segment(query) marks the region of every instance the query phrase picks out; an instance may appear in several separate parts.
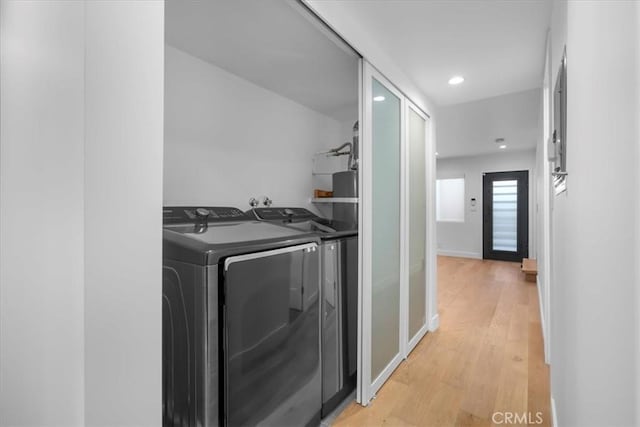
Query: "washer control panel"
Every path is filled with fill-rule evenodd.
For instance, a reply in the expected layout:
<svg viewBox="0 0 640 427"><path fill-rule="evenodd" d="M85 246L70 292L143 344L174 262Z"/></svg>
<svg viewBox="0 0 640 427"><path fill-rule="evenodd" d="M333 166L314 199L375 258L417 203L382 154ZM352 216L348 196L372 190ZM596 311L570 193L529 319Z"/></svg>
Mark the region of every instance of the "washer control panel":
<svg viewBox="0 0 640 427"><path fill-rule="evenodd" d="M287 207L283 208L272 208L254 208L246 213L250 216L254 216L256 219L264 221L285 220L303 220L312 219L317 216L307 209L294 207L290 208Z"/></svg>
<svg viewBox="0 0 640 427"><path fill-rule="evenodd" d="M190 223L211 222L242 221L252 219L246 215L239 209L232 207L189 207L182 206L178 207L163 207L163 224L169 224Z"/></svg>

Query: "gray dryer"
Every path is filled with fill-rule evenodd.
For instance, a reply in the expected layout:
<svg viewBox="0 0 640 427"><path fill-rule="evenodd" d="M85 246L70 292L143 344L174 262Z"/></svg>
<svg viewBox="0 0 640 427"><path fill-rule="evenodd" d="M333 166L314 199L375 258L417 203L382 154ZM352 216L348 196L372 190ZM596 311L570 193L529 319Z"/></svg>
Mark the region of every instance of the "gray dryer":
<svg viewBox="0 0 640 427"><path fill-rule="evenodd" d="M247 426L251 425L298 426L319 424L321 401L319 265L319 239L315 234L255 221L236 208L218 207L165 207L164 211L163 248L163 425L168 426Z"/></svg>
<svg viewBox="0 0 640 427"><path fill-rule="evenodd" d="M329 220L319 217L306 209L297 207L279 208L253 208L246 214L261 221L268 222L301 232L317 234L322 242L320 247L321 257L321 268L322 368L322 417L327 415L356 387L357 357L358 269L358 229L352 222Z"/></svg>

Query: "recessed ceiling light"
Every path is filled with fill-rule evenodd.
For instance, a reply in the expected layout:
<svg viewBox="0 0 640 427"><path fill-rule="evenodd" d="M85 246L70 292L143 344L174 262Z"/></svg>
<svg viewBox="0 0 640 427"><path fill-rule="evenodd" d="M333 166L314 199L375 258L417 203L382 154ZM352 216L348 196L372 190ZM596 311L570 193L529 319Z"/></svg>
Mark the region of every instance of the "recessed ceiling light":
<svg viewBox="0 0 640 427"><path fill-rule="evenodd" d="M461 76L455 76L450 79L449 79L448 83L451 85L457 85L462 83L463 81L464 83L464 78Z"/></svg>
<svg viewBox="0 0 640 427"><path fill-rule="evenodd" d="M437 156L440 154L437 152L435 152L435 155Z"/></svg>
<svg viewBox="0 0 640 427"><path fill-rule="evenodd" d="M507 145L503 144L504 145L500 145L499 148L502 149L506 149L507 147Z"/></svg>
<svg viewBox="0 0 640 427"><path fill-rule="evenodd" d="M373 96L373 101L380 102L385 100L385 97L381 95L379 95L374 97Z"/></svg>

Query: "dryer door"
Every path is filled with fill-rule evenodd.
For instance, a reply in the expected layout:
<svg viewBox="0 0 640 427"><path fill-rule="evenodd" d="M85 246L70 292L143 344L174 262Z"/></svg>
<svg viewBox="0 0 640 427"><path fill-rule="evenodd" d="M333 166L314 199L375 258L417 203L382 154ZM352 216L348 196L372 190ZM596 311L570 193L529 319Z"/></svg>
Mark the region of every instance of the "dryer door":
<svg viewBox="0 0 640 427"><path fill-rule="evenodd" d="M319 328L319 252L313 243L274 250L226 258L224 265L223 341L225 425L306 425L319 414L321 403Z"/></svg>

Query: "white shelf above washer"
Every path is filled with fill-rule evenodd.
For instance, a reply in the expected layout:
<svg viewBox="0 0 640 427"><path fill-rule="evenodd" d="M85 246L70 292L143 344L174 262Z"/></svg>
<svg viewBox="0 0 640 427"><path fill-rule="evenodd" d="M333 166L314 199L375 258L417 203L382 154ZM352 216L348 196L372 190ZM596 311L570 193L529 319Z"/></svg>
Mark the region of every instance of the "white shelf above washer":
<svg viewBox="0 0 640 427"><path fill-rule="evenodd" d="M313 198L310 200L314 203L353 203L357 204L359 202L359 198L355 197L328 197L326 198Z"/></svg>

